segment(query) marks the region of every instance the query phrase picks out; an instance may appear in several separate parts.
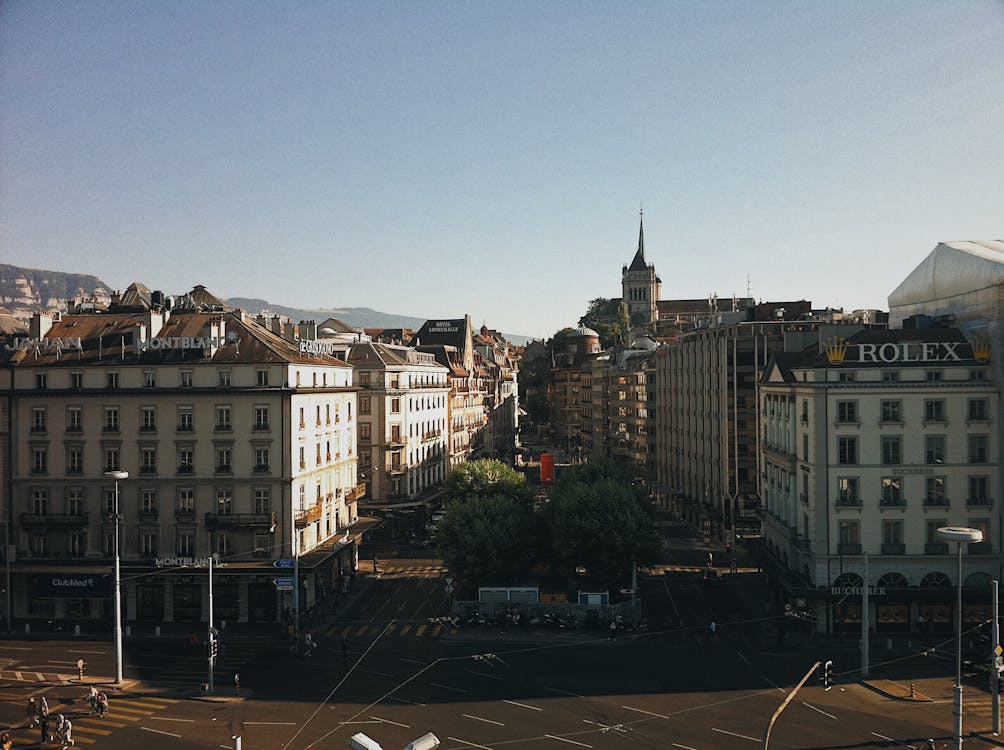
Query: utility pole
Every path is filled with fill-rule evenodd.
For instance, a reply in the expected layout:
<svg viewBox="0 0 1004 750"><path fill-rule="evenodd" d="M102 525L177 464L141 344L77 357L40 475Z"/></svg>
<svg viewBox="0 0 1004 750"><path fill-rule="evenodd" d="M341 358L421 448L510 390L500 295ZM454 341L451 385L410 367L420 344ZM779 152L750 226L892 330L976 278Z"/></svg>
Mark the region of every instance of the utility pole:
<svg viewBox="0 0 1004 750"><path fill-rule="evenodd" d="M208 559L209 581L209 588L208 590L209 596L208 629L207 638L208 670L208 693L211 695L214 691L214 676L215 642L213 620L213 558L211 547Z"/></svg>
<svg viewBox="0 0 1004 750"><path fill-rule="evenodd" d="M768 750L770 736L773 726L777 719L790 702L805 683L820 666L820 662L816 661L795 687L786 697L782 703L773 714L766 729L763 741L763 746L764 750Z"/></svg>
<svg viewBox="0 0 1004 750"><path fill-rule="evenodd" d="M1001 730L1000 697L1001 681L1001 673L1004 662L1001 655L999 624L999 580L992 580L992 589L993 617L991 632L992 636L992 647L990 671L991 677L992 717L992 730L995 735L999 735Z"/></svg>
<svg viewBox="0 0 1004 750"><path fill-rule="evenodd" d="M866 679L869 675L870 645L869 585L868 562L868 555L866 551L863 555L862 612L861 643L861 676Z"/></svg>

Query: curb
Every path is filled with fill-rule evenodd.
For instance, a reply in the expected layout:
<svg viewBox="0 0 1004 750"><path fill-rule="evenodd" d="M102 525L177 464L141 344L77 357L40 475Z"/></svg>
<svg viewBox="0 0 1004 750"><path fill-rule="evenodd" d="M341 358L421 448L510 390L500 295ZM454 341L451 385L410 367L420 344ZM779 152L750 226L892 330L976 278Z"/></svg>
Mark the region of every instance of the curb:
<svg viewBox="0 0 1004 750"><path fill-rule="evenodd" d="M933 702L933 699L923 694L890 680L863 680L858 683L864 687L878 694L893 700L900 700L908 702L928 703Z"/></svg>

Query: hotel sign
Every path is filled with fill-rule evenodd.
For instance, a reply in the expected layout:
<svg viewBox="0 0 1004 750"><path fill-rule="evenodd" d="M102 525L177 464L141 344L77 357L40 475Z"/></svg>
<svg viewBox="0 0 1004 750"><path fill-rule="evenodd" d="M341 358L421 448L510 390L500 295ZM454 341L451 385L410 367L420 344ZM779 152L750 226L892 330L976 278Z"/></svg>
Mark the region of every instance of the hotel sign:
<svg viewBox="0 0 1004 750"><path fill-rule="evenodd" d="M155 558L155 567L161 568L162 567L208 567L211 561L218 564L219 560L218 554L211 557L201 557L197 558L187 557L161 557Z"/></svg>
<svg viewBox="0 0 1004 750"><path fill-rule="evenodd" d="M337 344L329 341L300 339L299 342L299 350L301 354L309 354L335 356L337 353Z"/></svg>
<svg viewBox="0 0 1004 750"><path fill-rule="evenodd" d="M959 341L949 342L889 342L881 344L869 343L861 343L853 344L839 337L833 337L821 343L829 364L840 365L846 362L854 362L860 364L931 363L945 364L973 360L982 363L990 361L991 348L988 340L974 339L972 343Z"/></svg>
<svg viewBox="0 0 1004 750"><path fill-rule="evenodd" d="M68 349L82 349L81 338L77 337L26 338L22 337L17 337L10 343L5 345L5 349L10 351L35 348L42 349L53 349L57 350Z"/></svg>
<svg viewBox="0 0 1004 750"><path fill-rule="evenodd" d="M436 321L426 330L431 333L458 333L460 329L457 321Z"/></svg>

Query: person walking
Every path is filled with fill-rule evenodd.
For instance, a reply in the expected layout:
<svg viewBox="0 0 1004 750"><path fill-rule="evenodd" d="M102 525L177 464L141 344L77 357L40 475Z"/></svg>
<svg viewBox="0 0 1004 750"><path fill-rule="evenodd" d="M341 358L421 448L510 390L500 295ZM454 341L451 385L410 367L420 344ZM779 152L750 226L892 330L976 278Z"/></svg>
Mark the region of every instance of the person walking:
<svg viewBox="0 0 1004 750"><path fill-rule="evenodd" d="M30 697L25 708L25 724L26 728L33 728L38 721L39 709L34 697Z"/></svg>
<svg viewBox="0 0 1004 750"><path fill-rule="evenodd" d="M310 632L307 632L304 638L304 645L305 651L304 655L309 658L312 654L317 645L315 641L314 641Z"/></svg>
<svg viewBox="0 0 1004 750"><path fill-rule="evenodd" d="M72 722L66 717L61 714L57 717L57 728L59 741L64 749L74 744L72 737Z"/></svg>
<svg viewBox="0 0 1004 750"><path fill-rule="evenodd" d="M40 729L41 744L46 744L50 741L49 722L49 716L48 712L40 712L38 718L38 725Z"/></svg>
<svg viewBox="0 0 1004 750"><path fill-rule="evenodd" d="M11 750L13 743L13 737L10 731L5 731L0 734L0 750Z"/></svg>
<svg viewBox="0 0 1004 750"><path fill-rule="evenodd" d="M373 572L376 573L378 572L378 558L375 554L373 557Z"/></svg>

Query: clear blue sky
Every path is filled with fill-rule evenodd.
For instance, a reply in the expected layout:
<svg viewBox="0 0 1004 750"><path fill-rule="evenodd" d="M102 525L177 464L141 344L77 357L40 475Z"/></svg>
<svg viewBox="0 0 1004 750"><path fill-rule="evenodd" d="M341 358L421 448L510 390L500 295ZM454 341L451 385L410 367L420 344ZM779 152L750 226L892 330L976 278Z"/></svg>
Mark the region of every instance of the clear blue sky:
<svg viewBox="0 0 1004 750"><path fill-rule="evenodd" d="M115 288L137 281L176 294L200 283L222 296L250 296L298 307L363 306L420 317L461 316L512 333L543 336L576 322L592 297L620 297L620 269L635 253L639 205L644 203L647 257L663 279L663 298L745 294L766 300L811 299L817 306L886 307L886 296L942 240L1004 238L1004 2L990 2L339 2L94 2L4 0L0 13L0 262L97 275Z"/></svg>

